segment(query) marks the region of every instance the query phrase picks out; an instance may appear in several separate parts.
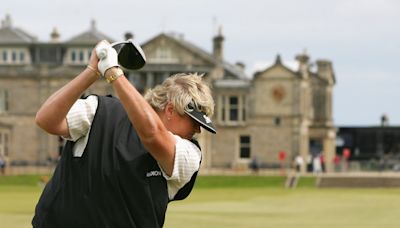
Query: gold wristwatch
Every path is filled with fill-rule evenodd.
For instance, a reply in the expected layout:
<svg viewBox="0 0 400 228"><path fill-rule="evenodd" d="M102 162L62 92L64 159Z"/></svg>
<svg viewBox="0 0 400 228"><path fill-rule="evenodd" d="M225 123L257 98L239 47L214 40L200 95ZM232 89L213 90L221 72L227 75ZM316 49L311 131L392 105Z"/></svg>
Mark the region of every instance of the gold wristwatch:
<svg viewBox="0 0 400 228"><path fill-rule="evenodd" d="M108 74L106 74L105 78L108 83L111 83L121 76L125 74L124 73L122 69L118 67L118 69L117 67L114 71L114 69L110 69L112 70L112 73Z"/></svg>

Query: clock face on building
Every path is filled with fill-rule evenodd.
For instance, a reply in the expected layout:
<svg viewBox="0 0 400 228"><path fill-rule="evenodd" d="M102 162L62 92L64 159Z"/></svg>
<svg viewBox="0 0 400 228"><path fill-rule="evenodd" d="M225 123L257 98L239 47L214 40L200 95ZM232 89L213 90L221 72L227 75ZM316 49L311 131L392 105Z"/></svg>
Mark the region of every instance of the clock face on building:
<svg viewBox="0 0 400 228"><path fill-rule="evenodd" d="M285 95L285 90L283 86L281 85L277 85L273 87L272 90L271 94L273 99L277 102L281 102L285 97L286 93Z"/></svg>

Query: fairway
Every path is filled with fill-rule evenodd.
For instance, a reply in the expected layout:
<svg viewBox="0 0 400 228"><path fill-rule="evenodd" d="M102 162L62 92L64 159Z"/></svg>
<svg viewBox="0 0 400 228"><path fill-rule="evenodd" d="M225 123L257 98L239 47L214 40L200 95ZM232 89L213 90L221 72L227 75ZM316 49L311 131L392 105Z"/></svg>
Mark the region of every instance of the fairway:
<svg viewBox="0 0 400 228"><path fill-rule="evenodd" d="M400 227L400 220L398 216L400 212L400 189L317 189L311 186L294 189L286 189L276 185L281 185L283 179L274 177L199 177L199 181L189 198L183 201L172 202L169 206L164 227L170 228L174 227L197 228L203 227L210 228L224 227L235 228L243 227L304 228L316 227L329 228L345 227L352 228L381 228ZM0 182L0 227L9 228L20 228L31 227L30 223L34 210L34 206L40 194L42 186L4 184ZM244 183L241 188L237 183Z"/></svg>
<svg viewBox="0 0 400 228"><path fill-rule="evenodd" d="M34 207L43 188L32 186L4 186L0 185L0 228L25 228L32 227L30 223L31 221L34 210Z"/></svg>
<svg viewBox="0 0 400 228"><path fill-rule="evenodd" d="M171 203L168 212L165 227L178 227L197 228L204 227L211 228L224 227L235 228L256 227L263 228L267 227L280 228L308 228L312 227L327 228L377 228L400 227L400 220L398 216L400 212L400 190L380 189L299 189L293 190L264 188L236 189L207 189L195 190L189 199L183 202Z"/></svg>

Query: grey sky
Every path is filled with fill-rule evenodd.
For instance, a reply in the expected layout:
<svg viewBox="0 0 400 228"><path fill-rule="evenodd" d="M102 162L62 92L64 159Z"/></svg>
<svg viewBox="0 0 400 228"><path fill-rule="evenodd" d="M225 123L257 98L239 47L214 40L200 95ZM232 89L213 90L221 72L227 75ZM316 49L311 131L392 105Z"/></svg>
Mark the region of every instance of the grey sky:
<svg viewBox="0 0 400 228"><path fill-rule="evenodd" d="M337 82L334 91L334 120L336 125L377 125L382 114L387 113L391 125L400 125L400 107L397 103L400 99L400 66L400 1L392 0L343 0L329 1L307 0L191 0L187 1L179 0L115 0L109 1L79 0L3 0L0 7L0 18L3 19L7 13L11 15L14 26L24 29L36 36L43 41L48 41L53 27L58 27L62 40L68 39L88 29L92 19L96 19L98 29L117 40L123 38L123 34L127 31L133 32L138 43L144 42L163 31L182 33L187 40L210 52L212 44L211 40L216 31L216 25L222 25L225 38L225 59L232 63L239 61L246 63L246 71L251 75L254 71L264 69L273 62L278 53L287 65L293 65L295 55L306 50L312 61L319 59L328 59L333 61Z"/></svg>

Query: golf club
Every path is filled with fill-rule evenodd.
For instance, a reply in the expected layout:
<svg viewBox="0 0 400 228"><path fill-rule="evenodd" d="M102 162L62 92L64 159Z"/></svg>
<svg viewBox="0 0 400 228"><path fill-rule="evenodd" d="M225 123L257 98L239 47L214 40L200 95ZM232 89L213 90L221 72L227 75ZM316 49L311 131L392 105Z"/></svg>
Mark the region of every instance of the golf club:
<svg viewBox="0 0 400 228"><path fill-rule="evenodd" d="M144 53L142 49L139 45L135 44L132 39L128 39L130 40L115 42L110 45L117 51L118 55L118 61L120 65L121 66L126 69L131 70L137 70L143 67L146 63L146 58ZM99 53L98 53L100 58L106 54L101 52Z"/></svg>

